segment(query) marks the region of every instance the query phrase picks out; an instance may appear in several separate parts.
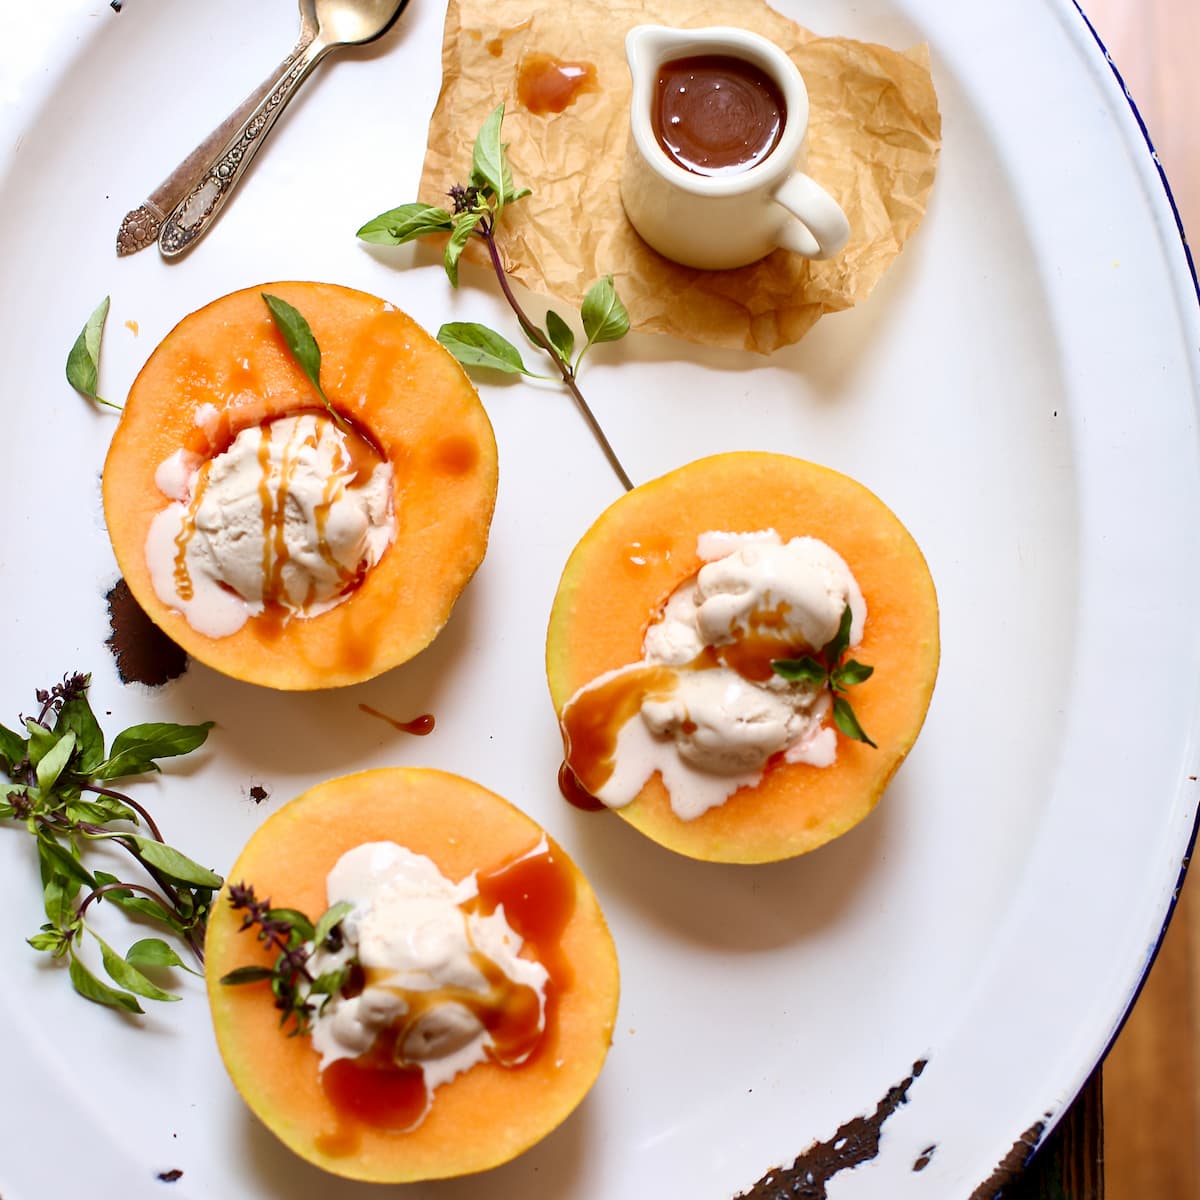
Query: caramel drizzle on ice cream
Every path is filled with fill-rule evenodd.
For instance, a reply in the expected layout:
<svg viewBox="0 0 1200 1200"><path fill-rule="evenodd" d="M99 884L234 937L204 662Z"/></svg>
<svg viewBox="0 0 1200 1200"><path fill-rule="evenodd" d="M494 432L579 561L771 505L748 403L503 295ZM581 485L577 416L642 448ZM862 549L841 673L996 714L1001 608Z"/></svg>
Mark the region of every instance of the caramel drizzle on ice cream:
<svg viewBox="0 0 1200 1200"><path fill-rule="evenodd" d="M323 432L320 422L329 420L318 412L311 427L292 422L276 464L273 459L281 426L271 420L259 426L256 454L260 475L257 485L262 531L262 602L265 610L278 612L290 608L284 573L292 558L286 539L287 508L301 454L305 449L316 451ZM327 536L328 521L334 505L345 496L347 487L357 481L365 482L383 458L373 445L353 429L342 429L334 446L333 470L324 481L321 499L313 508L317 534L317 553L336 577L339 592L344 594L360 583L364 573L363 563L344 564L337 558ZM196 532L197 513L207 494L213 458L202 463L174 541L173 580L179 600L192 601L195 591L188 562L188 547ZM305 607L317 600L315 579L302 602Z"/></svg>
<svg viewBox="0 0 1200 1200"><path fill-rule="evenodd" d="M194 595L194 588L187 562L187 547L195 531L196 512L206 489L211 460L203 464L200 469L191 504L187 507L174 541L176 550L173 575L176 592L182 601L190 601Z"/></svg>
<svg viewBox="0 0 1200 1200"><path fill-rule="evenodd" d="M391 498L391 467L370 440L352 427L338 427L323 412L302 411L244 427L202 462L191 450L180 450L162 465L155 481L176 503L156 517L146 547L152 578L164 603L181 606L191 626L211 636L225 636L256 614L275 629L296 613L307 617L327 610L356 589L396 533ZM240 617L229 607L241 599L248 608ZM210 616L222 592L221 616Z"/></svg>

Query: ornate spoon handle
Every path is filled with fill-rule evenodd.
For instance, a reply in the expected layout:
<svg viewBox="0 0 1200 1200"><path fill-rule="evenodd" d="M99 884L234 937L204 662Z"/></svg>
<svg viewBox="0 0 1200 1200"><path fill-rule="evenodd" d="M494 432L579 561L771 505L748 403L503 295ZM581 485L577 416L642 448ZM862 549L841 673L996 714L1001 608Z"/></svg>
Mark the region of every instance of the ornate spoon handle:
<svg viewBox="0 0 1200 1200"><path fill-rule="evenodd" d="M269 90L254 110L224 144L199 178L163 223L158 237L160 252L167 258L176 257L187 249L207 231L284 109L303 81L331 46L318 35L302 48L297 57L287 60Z"/></svg>
<svg viewBox="0 0 1200 1200"><path fill-rule="evenodd" d="M166 218L191 189L229 140L234 131L241 128L255 109L274 89L277 79L289 70L315 36L317 25L310 19L304 19L297 43L287 57L257 89L195 148L147 198L142 204L125 215L117 235L116 247L119 257L135 253L155 242Z"/></svg>

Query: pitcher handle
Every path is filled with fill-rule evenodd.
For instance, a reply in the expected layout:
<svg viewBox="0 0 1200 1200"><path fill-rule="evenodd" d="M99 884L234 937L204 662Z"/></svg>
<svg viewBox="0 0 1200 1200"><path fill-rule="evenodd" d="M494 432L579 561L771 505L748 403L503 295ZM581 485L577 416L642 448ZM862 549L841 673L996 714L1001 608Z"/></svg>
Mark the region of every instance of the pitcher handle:
<svg viewBox="0 0 1200 1200"><path fill-rule="evenodd" d="M811 259L825 259L837 254L846 244L851 233L847 216L829 193L809 176L796 171L774 192L774 200L796 219L785 223L777 236L778 244Z"/></svg>

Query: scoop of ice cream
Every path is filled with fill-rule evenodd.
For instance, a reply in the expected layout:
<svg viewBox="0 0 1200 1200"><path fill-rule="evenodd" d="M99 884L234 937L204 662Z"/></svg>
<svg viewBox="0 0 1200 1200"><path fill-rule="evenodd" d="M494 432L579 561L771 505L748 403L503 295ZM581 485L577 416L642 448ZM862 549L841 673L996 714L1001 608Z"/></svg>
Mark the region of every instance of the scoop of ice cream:
<svg viewBox="0 0 1200 1200"><path fill-rule="evenodd" d="M702 770L721 775L759 770L770 756L784 749L801 731L807 718L791 704L791 697L750 682L732 670L723 667L681 674L677 687L666 700L646 700L641 709L643 719L653 734L673 739L680 757Z"/></svg>
<svg viewBox="0 0 1200 1200"><path fill-rule="evenodd" d="M145 549L155 589L162 601L182 611L193 628L214 637L226 636L271 604L298 616L316 616L344 600L365 572L378 561L394 536L391 465L378 461L364 479L348 440L354 436L323 414L305 413L242 429L226 451L203 463L181 451L160 466L157 484L174 501L154 518Z"/></svg>
<svg viewBox="0 0 1200 1200"><path fill-rule="evenodd" d="M852 608L851 645L860 642L866 609L861 592L844 560L828 544L811 537L797 537L785 543L773 530L749 534L708 533L700 537L699 552L707 560L695 577L681 585L668 600L660 620L648 627L643 646L644 661L683 666L697 658L706 646L723 646L750 635L769 636L796 649L819 650L835 636L846 604Z"/></svg>
<svg viewBox="0 0 1200 1200"><path fill-rule="evenodd" d="M747 634L768 630L780 640L797 640L815 651L834 638L847 603L852 609L851 643L860 642L865 609L860 591L843 559L829 545L813 537L796 537L787 542L748 540L736 550L702 566L696 578L697 631L704 643L716 646Z"/></svg>
<svg viewBox="0 0 1200 1200"><path fill-rule="evenodd" d="M326 879L329 905L347 901L355 907L342 921L344 948L334 953L319 951L311 964L316 974L357 957L369 983L357 997L334 997L313 1022L312 1038L325 1066L337 1059L365 1054L383 1029L396 1026L403 1034L396 1053L401 1061L420 1066L430 1090L487 1058L492 1042L485 1015L513 989L531 989L532 1014L543 1013L548 972L541 963L519 956L523 941L509 925L501 907L486 916L470 910L469 903L478 893L473 875L456 883L446 878L429 858L388 841L358 845L340 858ZM497 990L497 980L509 981Z"/></svg>
<svg viewBox="0 0 1200 1200"><path fill-rule="evenodd" d="M564 707L564 725L570 731L572 709L578 696L595 688L611 688L626 673L631 680L654 664L673 668L673 686L645 691L637 710L641 719L629 719L619 728L607 778L592 789L599 800L615 808L630 803L655 771L660 772L674 812L686 821L725 801L737 788L756 784L771 757L780 753L788 761L828 767L836 758L836 733L828 723L831 704L827 690L812 683L787 681L771 672L770 659L818 652L835 637L847 605L851 612L850 645L860 642L867 609L860 590L844 560L828 544L807 536L784 541L769 529L754 533L711 532L701 536L697 550L705 565L668 598L660 617L644 635L642 660L593 680ZM589 777L589 768L572 762L581 778Z"/></svg>

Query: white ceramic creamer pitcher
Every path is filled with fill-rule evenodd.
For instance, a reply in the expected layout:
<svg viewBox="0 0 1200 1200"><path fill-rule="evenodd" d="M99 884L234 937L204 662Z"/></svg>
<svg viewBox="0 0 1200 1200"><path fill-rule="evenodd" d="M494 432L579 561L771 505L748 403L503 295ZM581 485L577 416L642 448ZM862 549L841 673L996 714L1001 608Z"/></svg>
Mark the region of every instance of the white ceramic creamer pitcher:
<svg viewBox="0 0 1200 1200"><path fill-rule="evenodd" d="M621 182L621 197L629 219L642 238L663 255L681 264L704 269L723 269L747 265L782 247L810 258L827 258L842 250L851 232L844 212L829 193L802 171L809 106L806 86L797 67L781 48L757 34L728 26L685 30L644 24L628 31L625 48L633 83L628 144ZM746 73L783 100L774 147L744 163L735 163L712 170L685 164L662 143L654 126L664 101L658 81L663 69L675 70L714 60L737 60Z"/></svg>

